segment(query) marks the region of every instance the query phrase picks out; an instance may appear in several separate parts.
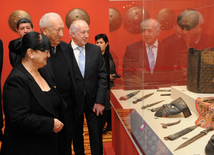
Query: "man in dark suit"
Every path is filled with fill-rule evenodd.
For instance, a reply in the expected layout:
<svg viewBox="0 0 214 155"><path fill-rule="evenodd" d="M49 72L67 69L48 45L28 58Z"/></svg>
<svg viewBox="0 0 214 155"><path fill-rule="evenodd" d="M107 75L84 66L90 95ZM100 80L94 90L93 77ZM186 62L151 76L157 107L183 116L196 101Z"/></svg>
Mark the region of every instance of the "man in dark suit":
<svg viewBox="0 0 214 155"><path fill-rule="evenodd" d="M164 71L169 69L168 64L166 60L167 52L166 54L165 48L162 43L158 40L158 36L161 30L160 25L157 20L153 19L148 19L141 23L141 29L143 38L144 39L140 41L127 46L125 54L123 60L123 78L124 88L127 89L158 88L159 84L163 82L163 84L168 82L168 76L162 73L164 72ZM149 55L150 52L153 52L153 61ZM152 62L154 63L152 66Z"/></svg>
<svg viewBox="0 0 214 155"><path fill-rule="evenodd" d="M9 46L9 57L11 66L14 67L21 59L22 58L18 55L16 53L17 48L21 45L17 43L20 43L19 39L20 41L26 33L33 31L33 25L32 21L26 18L22 18L17 21L17 28L16 30L20 37L17 39L10 41Z"/></svg>
<svg viewBox="0 0 214 155"><path fill-rule="evenodd" d="M75 89L74 78L74 73L73 69L71 47L66 43L60 40L63 35L64 25L63 21L59 15L55 13L46 13L40 20L40 29L42 33L48 37L51 43L52 49L50 52L51 56L47 61L47 65L44 67L47 71L52 79L55 83L56 84L56 88L67 104L67 110L66 115L67 121L65 125L67 132L66 153L67 155L71 155L71 144L73 132L73 127L75 123L76 107Z"/></svg>
<svg viewBox="0 0 214 155"><path fill-rule="evenodd" d="M84 119L84 114L85 114L89 131L90 142L91 150L91 155L103 155L102 138L101 118L104 108L105 101L107 82L107 78L106 80L107 74L105 64L101 51L100 47L89 43L87 43L89 35L89 27L87 23L83 20L75 20L70 27L70 33L72 40L70 44L73 50L74 58L73 63L75 70L75 82L77 90L76 92L78 101L77 105L78 113L78 120L77 125L75 128L74 138L73 142L74 150L76 155L84 155L83 125ZM80 64L85 62L84 68L79 67ZM80 58L81 53L83 53L83 59Z"/></svg>

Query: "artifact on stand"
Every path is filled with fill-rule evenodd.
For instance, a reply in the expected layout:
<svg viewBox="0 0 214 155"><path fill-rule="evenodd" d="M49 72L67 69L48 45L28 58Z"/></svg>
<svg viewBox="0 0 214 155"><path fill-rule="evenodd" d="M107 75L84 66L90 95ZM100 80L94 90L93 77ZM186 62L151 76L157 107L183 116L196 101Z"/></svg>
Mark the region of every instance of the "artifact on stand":
<svg viewBox="0 0 214 155"><path fill-rule="evenodd" d="M139 93L141 91L139 90L134 92L133 92L119 98L119 100L127 100L132 97Z"/></svg>
<svg viewBox="0 0 214 155"><path fill-rule="evenodd" d="M70 10L67 14L65 19L67 28L69 29L71 24L74 20L80 19L85 20L88 24L88 25L90 24L90 20L89 16L86 11L83 11L85 10L79 8L75 8L75 9Z"/></svg>
<svg viewBox="0 0 214 155"><path fill-rule="evenodd" d="M213 48L209 50L208 49L202 50L196 50L193 48L189 48L188 55L188 59L187 78L187 90L198 93L214 93L214 71L213 73L214 67L214 50Z"/></svg>
<svg viewBox="0 0 214 155"><path fill-rule="evenodd" d="M143 100L149 97L155 93L152 93L148 94L132 102L135 104L138 102Z"/></svg>
<svg viewBox="0 0 214 155"><path fill-rule="evenodd" d="M164 106L158 110L156 111L155 116L160 117L167 117L173 115L179 114L179 113L183 112L183 114L185 118L191 115L191 113L187 105L183 100L182 98L179 98L173 101L169 104Z"/></svg>
<svg viewBox="0 0 214 155"><path fill-rule="evenodd" d="M143 21L145 21L145 20L150 18L150 16L147 10L140 6L134 6L132 7L131 7L127 10L123 16L123 25L125 30L132 34L139 34L143 33L141 31L141 26L140 26Z"/></svg>
<svg viewBox="0 0 214 155"><path fill-rule="evenodd" d="M113 8L109 8L109 31L112 32L113 32L119 29L122 23L122 16L121 14L117 9Z"/></svg>
<svg viewBox="0 0 214 155"><path fill-rule="evenodd" d="M8 22L9 26L13 31L17 33L17 29L16 31L17 27L17 21L22 18L26 18L30 20L31 22L31 17L30 16L26 11L22 10L16 10L12 12L9 17Z"/></svg>
<svg viewBox="0 0 214 155"><path fill-rule="evenodd" d="M174 134L170 135L166 137L163 138L166 140L174 140L192 131L200 125L200 124L196 125L195 125L184 129Z"/></svg>
<svg viewBox="0 0 214 155"><path fill-rule="evenodd" d="M180 120L172 123L168 123L164 124L166 123L161 123L163 129L164 127L166 130L167 126L171 126L174 125L179 124L181 120Z"/></svg>
<svg viewBox="0 0 214 155"><path fill-rule="evenodd" d="M201 131L199 134L193 137L182 144L177 148L173 151L175 151L184 147L190 144L200 138L207 134L208 132L213 130L213 127L211 126L207 128L206 129L206 130Z"/></svg>
<svg viewBox="0 0 214 155"><path fill-rule="evenodd" d="M214 135L212 135L212 136L208 142L208 143L205 148L205 154L208 155L213 155L214 153Z"/></svg>

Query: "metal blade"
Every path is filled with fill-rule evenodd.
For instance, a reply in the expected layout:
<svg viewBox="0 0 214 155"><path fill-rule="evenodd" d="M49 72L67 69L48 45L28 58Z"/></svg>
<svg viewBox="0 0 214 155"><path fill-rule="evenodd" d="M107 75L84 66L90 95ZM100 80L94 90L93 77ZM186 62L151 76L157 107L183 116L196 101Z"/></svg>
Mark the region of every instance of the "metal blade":
<svg viewBox="0 0 214 155"><path fill-rule="evenodd" d="M162 100L151 104L147 104L147 105L141 107L141 109L146 109L144 108L150 107L159 103L163 102L165 100Z"/></svg>
<svg viewBox="0 0 214 155"><path fill-rule="evenodd" d="M132 102L134 103L134 104L147 98L154 94L155 93L152 93L145 95L139 99L138 99Z"/></svg>
<svg viewBox="0 0 214 155"><path fill-rule="evenodd" d="M211 126L207 128L205 128L207 129L200 132L200 133L188 140L182 144L177 148L173 151L175 151L184 147L190 144L200 138L207 134L209 131L213 130L212 126Z"/></svg>

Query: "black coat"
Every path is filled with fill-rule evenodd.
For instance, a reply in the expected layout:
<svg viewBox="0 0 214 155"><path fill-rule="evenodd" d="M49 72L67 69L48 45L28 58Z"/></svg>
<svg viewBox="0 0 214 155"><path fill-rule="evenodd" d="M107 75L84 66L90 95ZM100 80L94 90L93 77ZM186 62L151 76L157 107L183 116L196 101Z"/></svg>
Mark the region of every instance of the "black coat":
<svg viewBox="0 0 214 155"><path fill-rule="evenodd" d="M73 62L75 74L75 76L76 92L78 101L77 106L79 116L83 113L83 109L85 101L92 112L95 103L99 103L105 105L105 100L107 84L107 73L105 63L105 61L101 53L100 47L89 43L88 42L85 46L86 51L85 55L86 59L85 66L85 72L84 79L82 76L75 58L73 54Z"/></svg>
<svg viewBox="0 0 214 155"><path fill-rule="evenodd" d="M51 104L47 98L33 78L24 67L21 63L18 63L16 67L14 67L7 79L4 85L3 94L3 106L5 114L5 120L6 126L5 128L4 139L2 143L2 155L10 155L14 154L19 155L58 155L57 150L59 148L58 143L58 136L63 136L64 130L57 134L53 132L55 114ZM65 122L65 117L64 115L66 107L66 104L55 89L48 78L44 69L40 69L40 73L43 77L48 83L51 88L57 93L61 100L59 112L60 121ZM62 143L66 140L63 140L59 143Z"/></svg>

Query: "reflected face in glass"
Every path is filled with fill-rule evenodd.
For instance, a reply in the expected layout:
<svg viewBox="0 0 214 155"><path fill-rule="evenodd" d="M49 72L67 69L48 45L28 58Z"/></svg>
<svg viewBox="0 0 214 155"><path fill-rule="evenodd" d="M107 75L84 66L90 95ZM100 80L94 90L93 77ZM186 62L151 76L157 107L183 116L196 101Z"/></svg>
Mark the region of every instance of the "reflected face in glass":
<svg viewBox="0 0 214 155"><path fill-rule="evenodd" d="M33 28L32 28L30 23L21 23L20 25L19 23L19 28L17 30L18 35L19 34L22 39L24 35L29 32L33 31Z"/></svg>
<svg viewBox="0 0 214 155"><path fill-rule="evenodd" d="M60 44L61 39L63 36L64 24L61 18L53 18L53 20L51 20L50 24L51 26L46 29L45 34L49 39L51 43L51 46L55 47L59 44Z"/></svg>
<svg viewBox="0 0 214 155"><path fill-rule="evenodd" d="M108 44L109 43L104 43L106 42L102 39L104 38L99 38L101 39L96 40L96 45L100 46L102 54L103 53L104 53Z"/></svg>
<svg viewBox="0 0 214 155"><path fill-rule="evenodd" d="M188 43L190 43L195 42L198 38L201 32L201 27L199 23L198 25L199 21L199 17L197 11L191 11L193 10L186 12L179 21L178 24L179 26L182 30L182 36L184 40Z"/></svg>
<svg viewBox="0 0 214 155"><path fill-rule="evenodd" d="M156 29L155 24L155 22L150 21L146 21L142 26L141 28L142 34L142 35L144 42L150 45L154 44L159 34Z"/></svg>

